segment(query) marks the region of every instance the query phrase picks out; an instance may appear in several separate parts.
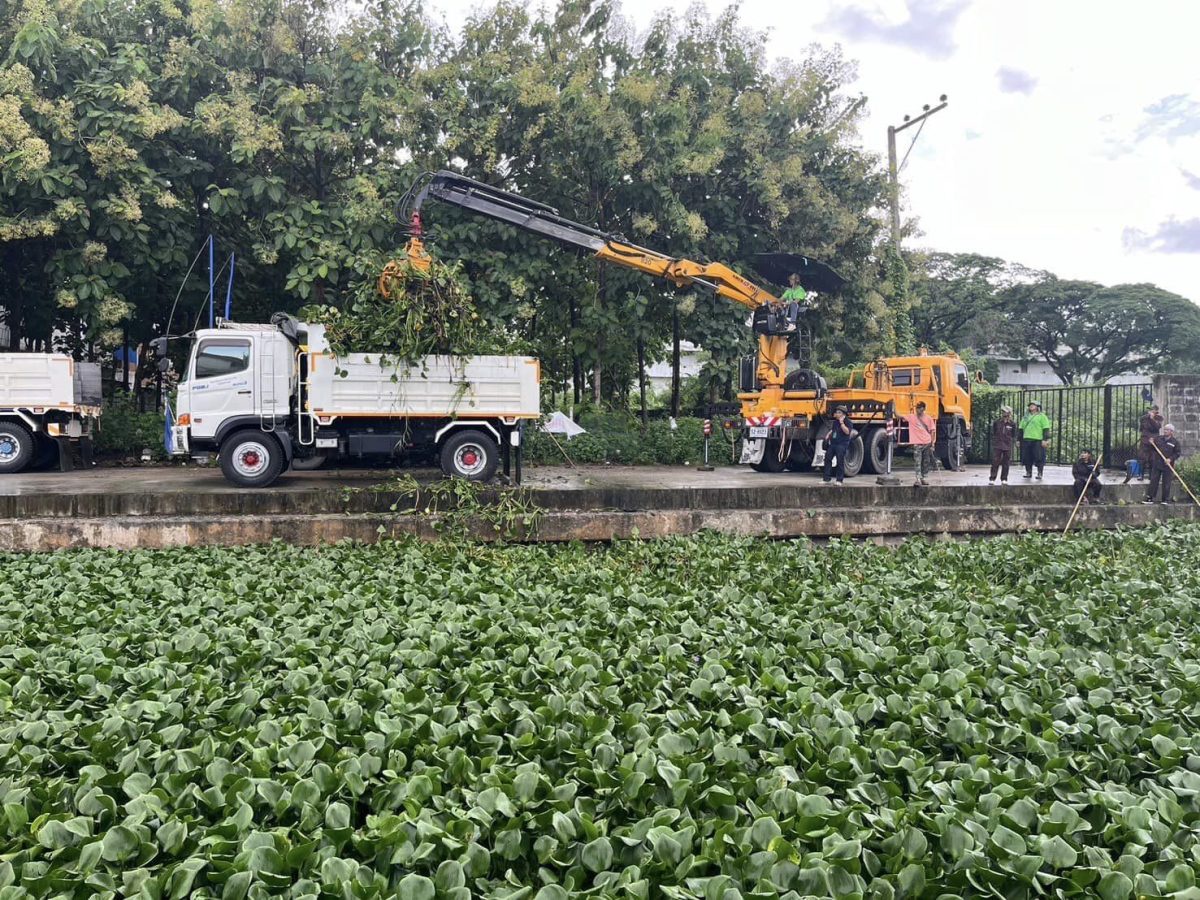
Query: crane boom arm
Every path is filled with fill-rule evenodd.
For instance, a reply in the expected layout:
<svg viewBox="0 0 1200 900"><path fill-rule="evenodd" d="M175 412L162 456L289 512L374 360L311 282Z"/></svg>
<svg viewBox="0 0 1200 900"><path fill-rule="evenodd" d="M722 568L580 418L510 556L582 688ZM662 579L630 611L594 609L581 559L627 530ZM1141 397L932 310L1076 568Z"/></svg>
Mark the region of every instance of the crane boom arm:
<svg viewBox="0 0 1200 900"><path fill-rule="evenodd" d="M501 221L571 247L590 251L597 259L664 279L681 288L698 285L708 288L718 295L752 309L779 299L722 263L704 263L673 257L630 243L621 237L565 218L552 207L448 171L427 174L414 185L402 203L416 245L410 247L410 256L423 252L420 242L422 233L421 210L426 199L432 198L458 206L479 215Z"/></svg>

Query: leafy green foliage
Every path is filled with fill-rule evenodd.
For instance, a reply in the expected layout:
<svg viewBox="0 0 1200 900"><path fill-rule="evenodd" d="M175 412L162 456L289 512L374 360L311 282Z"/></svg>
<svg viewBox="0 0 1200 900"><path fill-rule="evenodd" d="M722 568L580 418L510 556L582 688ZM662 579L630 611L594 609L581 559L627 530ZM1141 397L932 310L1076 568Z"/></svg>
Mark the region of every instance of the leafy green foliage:
<svg viewBox="0 0 1200 900"><path fill-rule="evenodd" d="M325 325L325 337L335 355L372 352L402 364L416 364L429 355L442 354L467 355L511 352L514 341L500 329L492 327L480 316L462 278L460 267L433 261L427 273L405 264L387 267L382 277L383 290L373 278L360 283L351 303L344 309L328 306L309 306L300 311L306 322Z"/></svg>
<svg viewBox="0 0 1200 900"><path fill-rule="evenodd" d="M671 429L667 421L656 420L643 427L635 420L620 413L602 416L582 417L581 422L588 432L568 440L556 435L557 444L546 434L532 430L526 432L525 457L529 462L556 465L564 464L563 449L576 464L671 465L694 464L703 460L702 420L697 418L680 418L675 429ZM714 461L728 460L730 456L730 437L718 431L714 422L714 434L711 440L710 455Z"/></svg>
<svg viewBox="0 0 1200 900"><path fill-rule="evenodd" d="M0 889L8 896L385 897L750 896L1194 896L1200 814L1200 751L1194 717L1200 695L1200 528L1185 526L1060 538L1037 536L962 544L912 541L899 548L707 537L601 548L398 543L370 547L199 549L158 552L82 552L0 557Z"/></svg>
<svg viewBox="0 0 1200 900"><path fill-rule="evenodd" d="M139 411L135 400L132 396L118 391L111 399L105 402L95 439L95 450L102 454L134 454L139 456L144 449L148 449L158 458L166 457L163 445L164 423L164 413L153 411Z"/></svg>

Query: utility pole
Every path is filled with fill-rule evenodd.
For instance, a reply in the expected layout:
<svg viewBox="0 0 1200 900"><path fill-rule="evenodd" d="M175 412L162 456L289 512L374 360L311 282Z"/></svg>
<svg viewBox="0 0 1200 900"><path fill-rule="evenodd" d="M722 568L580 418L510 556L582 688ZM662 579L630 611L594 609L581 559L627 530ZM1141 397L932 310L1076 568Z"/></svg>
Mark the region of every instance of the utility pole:
<svg viewBox="0 0 1200 900"><path fill-rule="evenodd" d="M920 122L923 130L923 124L929 117L945 108L948 104L946 94L939 96L939 105L932 107L928 104L924 105L922 114L915 118L905 115L902 126L888 126L889 197L891 230L893 249L898 253L900 249L901 237L900 212L900 193L898 177L920 133L919 129L905 154L904 159L898 162L896 134Z"/></svg>

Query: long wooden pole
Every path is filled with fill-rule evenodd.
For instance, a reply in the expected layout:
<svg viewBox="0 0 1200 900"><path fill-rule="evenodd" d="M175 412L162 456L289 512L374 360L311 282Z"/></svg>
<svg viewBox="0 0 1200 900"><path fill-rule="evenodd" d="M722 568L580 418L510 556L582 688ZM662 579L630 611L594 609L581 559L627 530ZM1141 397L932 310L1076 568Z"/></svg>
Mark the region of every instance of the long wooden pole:
<svg viewBox="0 0 1200 900"><path fill-rule="evenodd" d="M1087 492L1091 482L1102 463L1103 457L1103 452L1097 458L1093 466L1083 489L1078 498L1063 534L1065 536L1069 530L1084 498L1087 496Z"/></svg>
<svg viewBox="0 0 1200 900"><path fill-rule="evenodd" d="M1170 475L1177 477L1186 492L1197 505L1200 506L1200 502L1185 481L1182 476L1178 475L1173 464L1167 459L1158 445L1151 441L1151 445L1167 465Z"/></svg>

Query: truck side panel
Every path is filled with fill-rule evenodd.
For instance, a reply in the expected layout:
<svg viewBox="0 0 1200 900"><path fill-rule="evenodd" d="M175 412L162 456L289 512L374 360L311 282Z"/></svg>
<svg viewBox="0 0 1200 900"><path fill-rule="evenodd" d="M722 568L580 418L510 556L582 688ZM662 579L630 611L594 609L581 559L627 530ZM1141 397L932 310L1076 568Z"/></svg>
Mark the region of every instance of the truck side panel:
<svg viewBox="0 0 1200 900"><path fill-rule="evenodd" d="M384 416L537 417L540 413L537 360L528 357L484 356L461 358L438 356L427 357L422 366L381 365L378 354L350 354L339 359L315 352L309 356L309 407L318 416Z"/></svg>
<svg viewBox="0 0 1200 900"><path fill-rule="evenodd" d="M73 360L65 355L32 353L0 353L0 407L67 407L75 405L74 374Z"/></svg>

